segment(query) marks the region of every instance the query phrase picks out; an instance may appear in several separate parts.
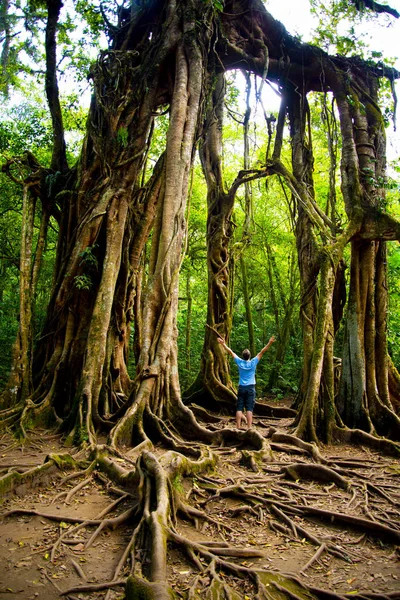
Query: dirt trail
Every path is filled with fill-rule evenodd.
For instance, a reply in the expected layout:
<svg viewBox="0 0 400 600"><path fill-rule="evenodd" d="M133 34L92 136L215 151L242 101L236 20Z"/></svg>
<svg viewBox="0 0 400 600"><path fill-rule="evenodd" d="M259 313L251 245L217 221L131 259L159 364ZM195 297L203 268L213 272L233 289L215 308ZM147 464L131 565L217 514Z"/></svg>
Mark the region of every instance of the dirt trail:
<svg viewBox="0 0 400 600"><path fill-rule="evenodd" d="M313 465L309 456L295 448L274 449L274 462L261 465L258 474L241 465L241 454L236 448L215 449L220 458L216 470L203 476L177 481L176 486L190 505L207 513L209 520L178 521L177 532L192 541L233 545L238 548L259 549L264 553L262 558L230 559L246 567L263 567L283 573L293 574L308 586L356 596L368 592L400 596L400 554L396 543L329 519L313 516L305 517L291 513L291 521L337 551L336 555L323 547L317 557L318 547L281 520L265 501L258 501L256 496L271 497L276 503L295 502L300 507L309 507L386 522L400 535L399 507L400 503L400 464L398 460L382 456L363 448L336 446L321 449L322 456L332 461L356 484L347 490L329 482L325 484L311 479L293 480L282 477L282 467L294 463ZM117 498L119 494L95 470L65 504L67 493L84 480L84 476L67 480L71 473L58 470L37 488L21 488L14 494L3 499L0 509L1 515L14 508L39 511L43 515L15 514L0 520L0 600L60 599L60 593L74 586L110 580L132 533L129 526L102 530L88 550L87 543L95 528L90 524L67 536L74 526L74 519L94 519ZM43 432L35 431L22 452L7 434L0 440L0 467L2 475L11 469L25 470L43 462L49 453L66 452L59 437L46 438ZM186 598L198 572L192 562L171 544L169 555L169 581L179 598ZM253 598L251 584L225 574L225 579L241 598ZM73 592L68 598L106 598L106 590L87 593ZM277 420L256 419L255 427L265 436L269 425L277 425ZM111 516L128 509L131 498L122 500ZM122 587L107 592L109 599L123 598ZM280 419L278 426L285 432L290 421ZM245 493L227 493L233 487L241 486ZM232 420L225 419L219 427L233 427ZM44 515L55 515L56 522Z"/></svg>

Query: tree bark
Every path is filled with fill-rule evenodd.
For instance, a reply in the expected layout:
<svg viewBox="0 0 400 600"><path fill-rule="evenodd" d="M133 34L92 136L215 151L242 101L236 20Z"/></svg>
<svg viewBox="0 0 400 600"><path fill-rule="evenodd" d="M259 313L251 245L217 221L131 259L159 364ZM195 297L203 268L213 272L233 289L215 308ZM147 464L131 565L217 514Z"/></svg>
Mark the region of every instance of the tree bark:
<svg viewBox="0 0 400 600"><path fill-rule="evenodd" d="M51 169L64 173L68 170L62 113L59 98L59 94L57 76L57 58L56 54L57 46L56 38L60 11L63 5L62 0L47 0L47 5L48 15L46 27L45 41L46 55L46 77L45 86L47 99L50 110L53 128L53 150L51 164Z"/></svg>
<svg viewBox="0 0 400 600"><path fill-rule="evenodd" d="M219 75L212 96L212 103L206 115L203 140L200 149L200 156L207 185L207 257L208 281L207 324L219 333L228 342L232 324L232 306L231 302L232 288L231 258L230 243L234 234L231 220L236 190L225 193L221 163L223 115L223 107L225 84L223 75ZM216 334L210 329L206 328L199 373L194 383L185 394L185 399L207 406L223 405L232 406L235 400L235 393L231 382L227 355L218 343Z"/></svg>

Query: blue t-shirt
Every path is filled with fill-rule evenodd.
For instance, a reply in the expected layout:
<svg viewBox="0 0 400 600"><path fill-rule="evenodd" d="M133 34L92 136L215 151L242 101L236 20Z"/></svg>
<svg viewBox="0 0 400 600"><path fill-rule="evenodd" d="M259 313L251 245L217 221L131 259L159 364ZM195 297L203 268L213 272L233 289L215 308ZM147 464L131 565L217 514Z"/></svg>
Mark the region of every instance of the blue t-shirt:
<svg viewBox="0 0 400 600"><path fill-rule="evenodd" d="M253 359L249 360L240 359L239 357L235 356L234 361L238 367L239 371L239 385L245 385L243 386L251 385L255 385L255 372L259 359L256 355Z"/></svg>

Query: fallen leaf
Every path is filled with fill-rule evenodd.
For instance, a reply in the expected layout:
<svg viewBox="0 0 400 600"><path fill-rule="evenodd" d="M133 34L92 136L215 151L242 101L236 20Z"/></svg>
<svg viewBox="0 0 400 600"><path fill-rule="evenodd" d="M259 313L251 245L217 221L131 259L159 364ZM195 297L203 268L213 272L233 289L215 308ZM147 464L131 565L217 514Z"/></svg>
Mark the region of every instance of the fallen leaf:
<svg viewBox="0 0 400 600"><path fill-rule="evenodd" d="M84 545L83 543L80 543L76 544L73 548L74 551L83 551L84 549Z"/></svg>

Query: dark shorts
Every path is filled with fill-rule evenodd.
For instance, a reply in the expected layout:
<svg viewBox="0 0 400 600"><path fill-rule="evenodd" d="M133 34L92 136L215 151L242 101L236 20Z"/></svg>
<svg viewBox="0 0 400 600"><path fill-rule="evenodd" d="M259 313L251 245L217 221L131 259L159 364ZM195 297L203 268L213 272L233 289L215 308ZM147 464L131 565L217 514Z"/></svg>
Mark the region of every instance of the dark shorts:
<svg viewBox="0 0 400 600"><path fill-rule="evenodd" d="M256 392L255 385L249 385L245 386L239 385L238 391L237 404L237 411L242 411L244 406L247 411L253 412L255 402L256 398Z"/></svg>

